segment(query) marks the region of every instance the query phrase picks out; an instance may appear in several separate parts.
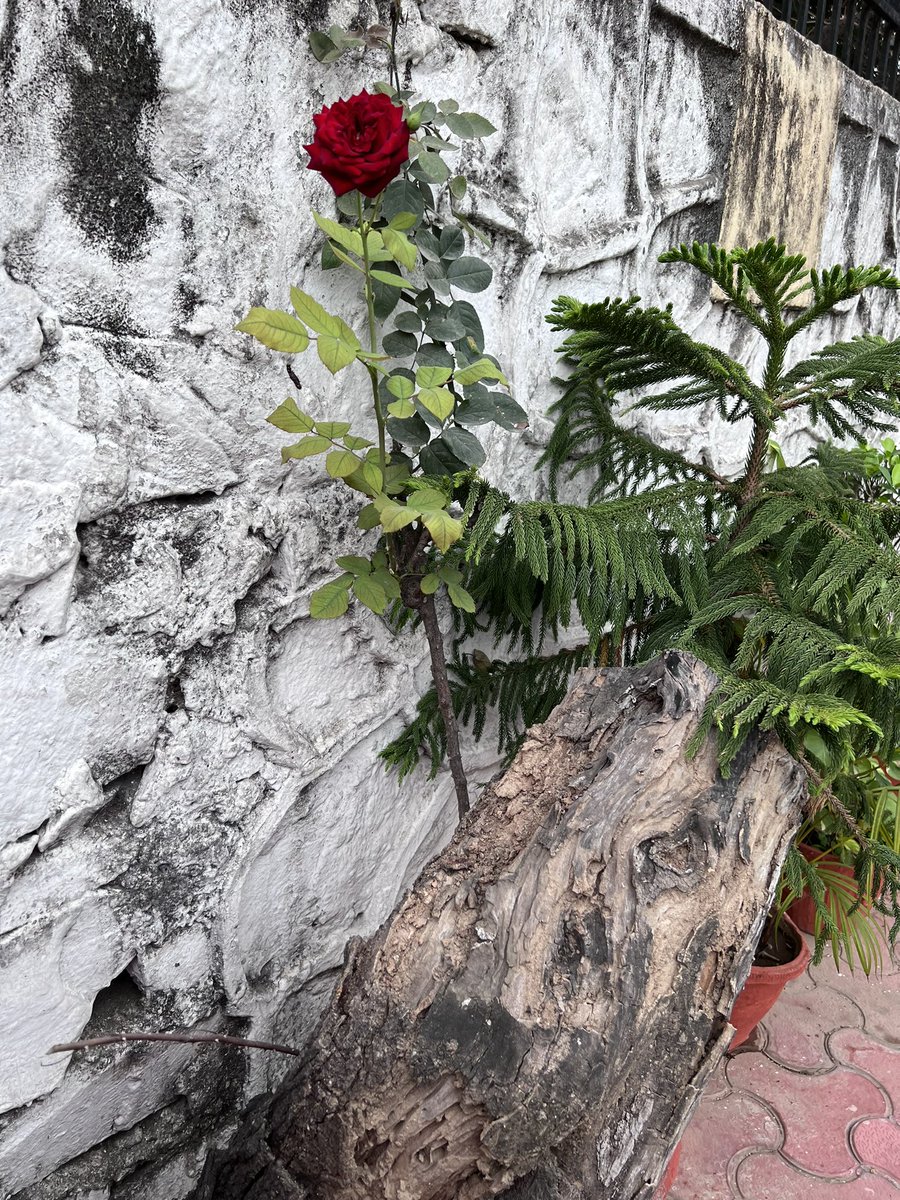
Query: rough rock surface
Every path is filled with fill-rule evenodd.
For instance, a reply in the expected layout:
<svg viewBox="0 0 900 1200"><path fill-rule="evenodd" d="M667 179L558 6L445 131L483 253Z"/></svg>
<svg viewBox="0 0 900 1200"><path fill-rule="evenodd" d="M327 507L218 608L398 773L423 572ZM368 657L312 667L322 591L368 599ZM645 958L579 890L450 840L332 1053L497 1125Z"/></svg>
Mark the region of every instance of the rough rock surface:
<svg viewBox="0 0 900 1200"><path fill-rule="evenodd" d="M336 489L303 464L283 469L265 413L285 394L284 364L231 329L250 303L281 303L293 282L352 315L359 298L321 278L307 205L327 206L328 188L302 165L311 111L383 73L373 62L322 69L304 48L307 29L356 17L351 0L7 0L0 12L0 743L0 1028L0 1195L30 1200L176 1200L188 1193L209 1142L250 1095L278 1081L286 1064L272 1056L169 1047L51 1059L46 1047L88 1031L195 1024L300 1044L332 983L347 937L375 929L408 881L451 832L454 805L446 779L411 778L401 790L375 763L375 751L401 726L425 680L424 649L417 635L396 636L365 611L336 624L313 624L306 615L309 592L330 573L333 549L358 535ZM553 339L541 318L559 292L588 297L632 291L674 300L676 313L707 339L746 353L733 320L688 274L658 270L654 256L674 241L718 236L741 65L743 4L705 0L411 1L403 45L415 85L484 112L501 131L473 156L472 217L494 234L495 283L479 307L533 425L526 437L497 433L490 444L492 472L521 493L540 486L531 473L552 395ZM845 72L821 259L896 262L897 105ZM706 428L655 418L659 432L730 471L744 452L711 418ZM304 360L304 396L317 414L354 415L360 398L349 378L336 385ZM835 317L832 334L898 326L885 297ZM799 424L785 442L795 453L806 437ZM492 765L486 750L471 759L484 772Z"/></svg>

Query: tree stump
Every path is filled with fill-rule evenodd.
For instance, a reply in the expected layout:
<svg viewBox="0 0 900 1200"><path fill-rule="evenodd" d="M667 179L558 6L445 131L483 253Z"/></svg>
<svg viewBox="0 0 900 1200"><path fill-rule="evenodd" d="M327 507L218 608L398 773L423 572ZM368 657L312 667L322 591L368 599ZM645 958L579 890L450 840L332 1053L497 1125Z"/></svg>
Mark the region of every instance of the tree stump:
<svg viewBox="0 0 900 1200"><path fill-rule="evenodd" d="M532 729L510 769L484 792L443 853L430 863L376 935L350 945L343 977L303 1062L276 1095L256 1102L230 1148L210 1156L197 1200L474 1200L502 1194L521 1200L629 1200L648 1198L705 1082L731 1040L727 1015L747 972L804 794L803 772L773 735L750 738L726 780L719 775L712 740L689 762L683 752L716 681L694 658L673 652L640 669L584 670L546 724Z"/></svg>

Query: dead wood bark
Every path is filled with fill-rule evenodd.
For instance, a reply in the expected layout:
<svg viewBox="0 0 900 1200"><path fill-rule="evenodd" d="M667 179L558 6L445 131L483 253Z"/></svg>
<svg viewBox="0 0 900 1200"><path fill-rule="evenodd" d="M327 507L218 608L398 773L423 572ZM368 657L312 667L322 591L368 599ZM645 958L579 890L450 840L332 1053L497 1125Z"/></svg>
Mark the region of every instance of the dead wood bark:
<svg viewBox="0 0 900 1200"><path fill-rule="evenodd" d="M648 1197L700 1091L731 1039L726 1017L745 975L801 803L804 773L773 736L750 740L726 781L719 776L711 743L691 762L683 751L715 682L708 670L690 657L672 653L640 670L582 670L571 693L544 725L533 729L508 772L487 789L443 853L430 864L376 935L349 948L345 973L304 1061L276 1096L257 1103L229 1150L210 1158L197 1200L475 1200L501 1194L521 1200L630 1200Z"/></svg>

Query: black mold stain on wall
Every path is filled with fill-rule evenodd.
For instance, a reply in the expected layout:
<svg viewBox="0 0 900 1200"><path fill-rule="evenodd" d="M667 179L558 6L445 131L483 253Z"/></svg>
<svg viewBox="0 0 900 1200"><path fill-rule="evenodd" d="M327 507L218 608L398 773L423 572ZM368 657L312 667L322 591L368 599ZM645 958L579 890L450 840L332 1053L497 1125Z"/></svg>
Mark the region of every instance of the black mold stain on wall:
<svg viewBox="0 0 900 1200"><path fill-rule="evenodd" d="M63 67L70 86L69 110L61 120L58 133L63 158L69 168L70 180L63 193L65 207L91 241L103 245L114 259L124 261L138 256L157 218L149 197L150 156L141 144L142 117L159 99L159 59L151 26L131 10L125 0L83 0L70 18Z"/></svg>

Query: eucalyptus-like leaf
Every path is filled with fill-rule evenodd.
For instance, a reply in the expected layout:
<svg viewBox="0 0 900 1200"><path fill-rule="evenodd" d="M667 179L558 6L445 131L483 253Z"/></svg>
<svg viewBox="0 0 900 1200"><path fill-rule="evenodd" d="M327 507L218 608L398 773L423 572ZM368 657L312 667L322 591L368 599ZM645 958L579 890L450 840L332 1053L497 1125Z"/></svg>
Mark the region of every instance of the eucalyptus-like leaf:
<svg viewBox="0 0 900 1200"><path fill-rule="evenodd" d="M309 436L292 445L282 448L281 453L282 462L286 462L289 459L302 459L322 452L331 448L331 442L327 437L319 436Z"/></svg>
<svg viewBox="0 0 900 1200"><path fill-rule="evenodd" d="M349 605L349 589L355 577L348 572L337 578L327 583L312 593L310 604L310 616L319 619L330 619L338 617L345 613Z"/></svg>
<svg viewBox="0 0 900 1200"><path fill-rule="evenodd" d="M446 272L447 279L452 286L471 293L476 293L484 290L490 285L493 275L492 268L482 260L472 256L463 256L449 263Z"/></svg>
<svg viewBox="0 0 900 1200"><path fill-rule="evenodd" d="M418 339L411 334L403 332L392 332L385 335L381 341L385 352L396 358L404 358L409 357L416 353L418 346Z"/></svg>
<svg viewBox="0 0 900 1200"><path fill-rule="evenodd" d="M402 177L390 183L383 194L382 203L382 213L389 221L401 213L413 214L417 221L425 214L425 199L414 181L406 177Z"/></svg>
<svg viewBox="0 0 900 1200"><path fill-rule="evenodd" d="M480 139L491 135L496 132L496 128L485 118L475 112L458 112L450 113L445 111L444 115L447 126L453 134L464 140Z"/></svg>
<svg viewBox="0 0 900 1200"><path fill-rule="evenodd" d="M315 423L312 417L299 409L293 398L288 398L265 419L271 424L282 431L290 433L304 433L311 432L315 427Z"/></svg>
<svg viewBox="0 0 900 1200"><path fill-rule="evenodd" d="M458 458L468 466L479 467L485 462L486 453L480 441L469 431L454 425L447 428L442 435L442 440Z"/></svg>
<svg viewBox="0 0 900 1200"><path fill-rule="evenodd" d="M309 343L308 333L302 324L287 312L260 307L252 307L244 319L235 326L236 330L250 334L258 341L269 348L287 353L297 353L305 351Z"/></svg>

